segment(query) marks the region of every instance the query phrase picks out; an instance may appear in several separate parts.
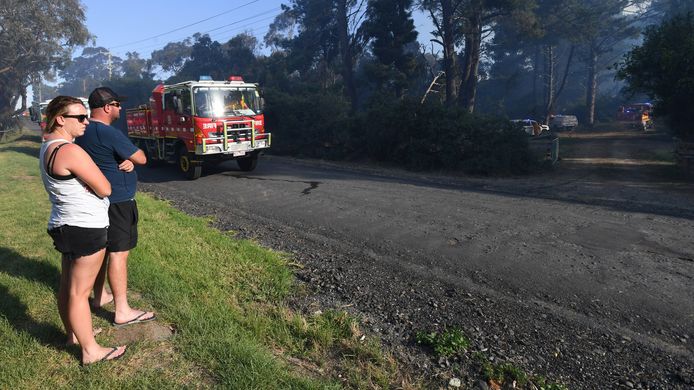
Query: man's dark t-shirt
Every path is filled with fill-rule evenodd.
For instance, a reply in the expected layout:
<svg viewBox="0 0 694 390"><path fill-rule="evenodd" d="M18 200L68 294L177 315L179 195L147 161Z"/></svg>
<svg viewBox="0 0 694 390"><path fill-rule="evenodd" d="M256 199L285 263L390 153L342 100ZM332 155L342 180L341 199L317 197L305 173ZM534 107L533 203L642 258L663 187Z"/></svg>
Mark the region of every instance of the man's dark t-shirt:
<svg viewBox="0 0 694 390"><path fill-rule="evenodd" d="M111 184L112 192L108 199L112 203L117 203L134 199L137 185L137 175L135 171L127 172L119 170L118 165L138 151L137 147L117 128L92 120L87 127L83 136L76 138L75 143L84 149L91 157Z"/></svg>

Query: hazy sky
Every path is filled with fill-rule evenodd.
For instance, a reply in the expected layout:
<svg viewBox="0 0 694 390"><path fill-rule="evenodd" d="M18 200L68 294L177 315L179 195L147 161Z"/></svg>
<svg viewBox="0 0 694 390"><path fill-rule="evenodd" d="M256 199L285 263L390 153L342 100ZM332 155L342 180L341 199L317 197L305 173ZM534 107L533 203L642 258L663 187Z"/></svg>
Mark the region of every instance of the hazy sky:
<svg viewBox="0 0 694 390"><path fill-rule="evenodd" d="M181 40L197 32L208 33L214 41L224 42L240 33L247 31L256 36L260 43L277 13L281 12L280 4L288 4L289 0L201 0L195 1L167 0L113 0L109 1L97 0L83 0L86 10L86 24L90 32L96 36L96 46L106 47L115 55L124 58L126 52L136 51L144 58L149 58L151 52L161 48L169 42ZM428 33L432 25L422 13L416 12L414 16L416 27L420 33L420 42L427 43L430 38ZM75 54L79 55L82 49L78 49Z"/></svg>

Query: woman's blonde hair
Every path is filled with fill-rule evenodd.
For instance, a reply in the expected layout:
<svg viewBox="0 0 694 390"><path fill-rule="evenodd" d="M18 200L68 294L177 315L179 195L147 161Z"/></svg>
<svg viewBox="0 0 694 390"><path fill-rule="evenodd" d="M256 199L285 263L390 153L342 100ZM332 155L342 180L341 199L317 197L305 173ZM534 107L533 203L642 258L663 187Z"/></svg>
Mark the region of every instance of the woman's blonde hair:
<svg viewBox="0 0 694 390"><path fill-rule="evenodd" d="M85 105L80 99L74 97L62 95L51 100L46 109L46 132L50 133L54 131L57 126L56 117L66 114L69 106L74 104L78 104Z"/></svg>

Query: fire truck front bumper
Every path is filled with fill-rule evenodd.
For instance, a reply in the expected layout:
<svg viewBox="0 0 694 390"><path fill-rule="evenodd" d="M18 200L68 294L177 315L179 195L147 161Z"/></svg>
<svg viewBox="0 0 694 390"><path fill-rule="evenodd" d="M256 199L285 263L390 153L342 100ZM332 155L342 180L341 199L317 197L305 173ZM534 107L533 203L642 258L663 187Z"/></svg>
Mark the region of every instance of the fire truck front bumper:
<svg viewBox="0 0 694 390"><path fill-rule="evenodd" d="M196 146L195 154L204 156L211 155L223 155L226 157L241 157L254 152L268 149L271 145L271 137L269 133L261 139L258 139L238 142L234 141L228 141L225 146L223 141L218 140L204 139L202 144Z"/></svg>

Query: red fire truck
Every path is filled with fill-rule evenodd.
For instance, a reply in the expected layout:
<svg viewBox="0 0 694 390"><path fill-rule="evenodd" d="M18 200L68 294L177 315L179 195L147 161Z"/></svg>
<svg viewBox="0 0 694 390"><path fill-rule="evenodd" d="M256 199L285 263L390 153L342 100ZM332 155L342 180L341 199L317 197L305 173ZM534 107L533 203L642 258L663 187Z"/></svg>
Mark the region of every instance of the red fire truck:
<svg viewBox="0 0 694 390"><path fill-rule="evenodd" d="M244 82L240 76L232 76L226 81L213 81L210 77L202 76L199 81L188 81L170 85L159 85L153 90L149 105L127 110L127 128L130 139L145 152L149 162L164 161L175 162L187 179L196 179L201 176L203 164L212 164L234 159L242 171L250 171L255 169L259 154L271 145L271 134L265 131L265 124L262 110L264 104L257 84Z"/></svg>

